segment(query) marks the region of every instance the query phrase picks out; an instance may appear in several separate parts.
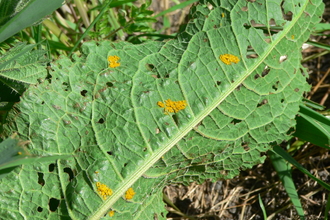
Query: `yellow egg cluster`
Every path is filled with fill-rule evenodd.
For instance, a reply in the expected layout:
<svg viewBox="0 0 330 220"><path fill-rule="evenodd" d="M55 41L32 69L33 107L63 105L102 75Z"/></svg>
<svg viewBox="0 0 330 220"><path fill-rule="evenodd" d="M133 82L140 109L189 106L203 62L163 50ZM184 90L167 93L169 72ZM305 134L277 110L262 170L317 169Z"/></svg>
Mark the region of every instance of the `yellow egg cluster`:
<svg viewBox="0 0 330 220"><path fill-rule="evenodd" d="M108 57L109 65L110 68L115 68L120 66L120 63L118 62L120 58L118 56L114 55L115 56L110 56Z"/></svg>
<svg viewBox="0 0 330 220"><path fill-rule="evenodd" d="M185 100L179 101L173 101L170 99L169 99L165 101L165 103L158 101L157 104L159 107L164 108L164 110L165 114L172 113L176 113L186 108L187 104Z"/></svg>
<svg viewBox="0 0 330 220"><path fill-rule="evenodd" d="M125 196L125 198L128 200L132 199L136 193L135 192L133 189L134 188L130 188L126 191Z"/></svg>
<svg viewBox="0 0 330 220"><path fill-rule="evenodd" d="M99 182L97 182L96 185L97 186L97 190L100 196L105 200L108 197L106 196L111 196L113 192L108 186Z"/></svg>
<svg viewBox="0 0 330 220"><path fill-rule="evenodd" d="M224 55L220 55L220 57L219 57L221 61L227 65L232 65L230 64L235 63L237 64L240 60L237 56L230 54L222 54Z"/></svg>
<svg viewBox="0 0 330 220"><path fill-rule="evenodd" d="M116 212L112 210L108 213L110 217L113 217L115 213Z"/></svg>

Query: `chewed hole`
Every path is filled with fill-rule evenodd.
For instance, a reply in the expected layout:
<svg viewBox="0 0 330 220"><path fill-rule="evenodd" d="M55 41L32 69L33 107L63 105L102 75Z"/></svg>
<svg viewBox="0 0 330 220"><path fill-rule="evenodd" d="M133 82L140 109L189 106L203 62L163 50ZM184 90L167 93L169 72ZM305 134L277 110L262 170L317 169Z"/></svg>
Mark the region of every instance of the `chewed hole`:
<svg viewBox="0 0 330 220"><path fill-rule="evenodd" d="M242 86L242 84L239 84L235 89L236 91L240 91L240 89Z"/></svg>
<svg viewBox="0 0 330 220"><path fill-rule="evenodd" d="M242 143L241 144L241 145L245 151L249 151L250 150L250 146L249 148L248 143L244 142Z"/></svg>
<svg viewBox="0 0 330 220"><path fill-rule="evenodd" d="M83 90L79 93L83 96L86 97L87 90Z"/></svg>
<svg viewBox="0 0 330 220"><path fill-rule="evenodd" d="M155 67L153 64L146 64L146 67L149 71L153 71Z"/></svg>
<svg viewBox="0 0 330 220"><path fill-rule="evenodd" d="M69 181L70 181L74 178L74 174L71 168L67 167L62 170L69 175Z"/></svg>
<svg viewBox="0 0 330 220"><path fill-rule="evenodd" d="M43 208L39 206L37 209L38 212L42 212L43 210Z"/></svg>
<svg viewBox="0 0 330 220"><path fill-rule="evenodd" d="M270 68L267 66L266 66L263 71L261 75L262 77L266 77L264 76L268 75L269 71L270 73Z"/></svg>
<svg viewBox="0 0 330 220"><path fill-rule="evenodd" d="M44 186L45 182L44 177L43 179L44 175L44 174L40 172L38 172L38 184L41 184L39 185Z"/></svg>
<svg viewBox="0 0 330 220"><path fill-rule="evenodd" d="M237 119L233 119L231 122L231 124L234 124L235 125L241 122L242 120Z"/></svg>
<svg viewBox="0 0 330 220"><path fill-rule="evenodd" d="M103 118L100 118L97 123L103 124L105 122Z"/></svg>
<svg viewBox="0 0 330 220"><path fill-rule="evenodd" d="M279 62L281 63L287 60L287 55L284 55L280 57Z"/></svg>
<svg viewBox="0 0 330 220"><path fill-rule="evenodd" d="M107 151L107 154L111 156L113 155L112 151Z"/></svg>
<svg viewBox="0 0 330 220"><path fill-rule="evenodd" d="M59 206L60 202L61 201L55 198L51 198L49 201L49 209L51 212L55 212Z"/></svg>
<svg viewBox="0 0 330 220"><path fill-rule="evenodd" d="M285 20L292 21L293 13L290 11L285 14L283 16Z"/></svg>
<svg viewBox="0 0 330 220"><path fill-rule="evenodd" d="M114 84L112 82L108 82L105 84L109 87L113 87Z"/></svg>
<svg viewBox="0 0 330 220"><path fill-rule="evenodd" d="M53 163L49 165L49 172L53 172L55 168L55 164Z"/></svg>
<svg viewBox="0 0 330 220"><path fill-rule="evenodd" d="M269 100L265 99L263 100L259 103L258 103L257 107L260 107L268 103L268 101Z"/></svg>
<svg viewBox="0 0 330 220"><path fill-rule="evenodd" d="M278 80L272 87L276 92L278 90L278 86L279 82Z"/></svg>
<svg viewBox="0 0 330 220"><path fill-rule="evenodd" d="M247 49L246 58L250 59L254 59L258 58L258 54L256 54L255 50L251 47L253 46L248 46Z"/></svg>
<svg viewBox="0 0 330 220"><path fill-rule="evenodd" d="M220 81L216 81L216 84L214 85L215 87L220 86L222 82Z"/></svg>

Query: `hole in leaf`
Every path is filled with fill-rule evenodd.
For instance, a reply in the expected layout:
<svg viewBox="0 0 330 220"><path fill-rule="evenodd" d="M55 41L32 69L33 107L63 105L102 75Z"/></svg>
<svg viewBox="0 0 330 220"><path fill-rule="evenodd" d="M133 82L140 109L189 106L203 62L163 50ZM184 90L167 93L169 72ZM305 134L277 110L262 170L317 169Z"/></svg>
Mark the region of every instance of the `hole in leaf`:
<svg viewBox="0 0 330 220"><path fill-rule="evenodd" d="M270 73L270 68L267 66L266 66L263 71L261 75L262 77L266 77L264 76L268 75L269 71Z"/></svg>
<svg viewBox="0 0 330 220"><path fill-rule="evenodd" d="M306 75L305 71L301 68L299 69L302 75L306 77Z"/></svg>
<svg viewBox="0 0 330 220"><path fill-rule="evenodd" d="M124 166L125 167L129 164L127 163L125 163Z"/></svg>
<svg viewBox="0 0 330 220"><path fill-rule="evenodd" d="M53 172L55 168L55 164L53 163L49 165L49 172Z"/></svg>
<svg viewBox="0 0 330 220"><path fill-rule="evenodd" d="M44 105L45 102L43 100L41 104Z"/></svg>
<svg viewBox="0 0 330 220"><path fill-rule="evenodd" d="M282 55L284 56L280 56L279 62L281 63L287 60L287 55Z"/></svg>
<svg viewBox="0 0 330 220"><path fill-rule="evenodd" d="M152 71L156 68L155 67L153 64L146 64L146 66L147 70Z"/></svg>
<svg viewBox="0 0 330 220"><path fill-rule="evenodd" d="M286 100L283 99L281 99L281 103L282 103Z"/></svg>
<svg viewBox="0 0 330 220"><path fill-rule="evenodd" d="M64 82L62 83L64 91L68 91L69 84L66 82Z"/></svg>
<svg viewBox="0 0 330 220"><path fill-rule="evenodd" d="M70 181L74 178L74 174L71 168L67 167L62 170L69 175L69 181Z"/></svg>
<svg viewBox="0 0 330 220"><path fill-rule="evenodd" d="M231 122L231 124L234 124L235 125L241 122L242 120L237 119L233 119Z"/></svg>
<svg viewBox="0 0 330 220"><path fill-rule="evenodd" d="M107 151L107 154L111 156L113 155L112 151Z"/></svg>
<svg viewBox="0 0 330 220"><path fill-rule="evenodd" d="M254 79L256 79L260 78L260 75L258 74L257 73L254 77Z"/></svg>
<svg viewBox="0 0 330 220"><path fill-rule="evenodd" d="M269 100L265 99L263 100L259 103L258 103L257 107L261 107L263 105L268 103L268 101Z"/></svg>
<svg viewBox="0 0 330 220"><path fill-rule="evenodd" d="M172 114L172 118L176 124L177 126L179 122L179 121L178 117L175 113L173 116Z"/></svg>
<svg viewBox="0 0 330 220"><path fill-rule="evenodd" d="M108 82L105 84L109 87L113 87L114 84L112 82Z"/></svg>
<svg viewBox="0 0 330 220"><path fill-rule="evenodd" d="M288 135L292 135L295 131L295 129L294 128L290 128L286 133ZM299 115L298 114L298 116L299 116Z"/></svg>
<svg viewBox="0 0 330 220"><path fill-rule="evenodd" d="M39 185L44 186L45 182L44 177L43 179L44 175L44 174L40 172L38 172L38 184L41 184Z"/></svg>
<svg viewBox="0 0 330 220"><path fill-rule="evenodd" d="M278 80L272 87L276 92L278 90L278 86L279 82Z"/></svg>
<svg viewBox="0 0 330 220"><path fill-rule="evenodd" d="M242 86L242 84L240 84L234 89L238 91L239 91Z"/></svg>
<svg viewBox="0 0 330 220"><path fill-rule="evenodd" d="M249 29L251 28L251 25L250 25L246 23L245 24L244 22L243 27L248 30Z"/></svg>
<svg viewBox="0 0 330 220"><path fill-rule="evenodd" d="M55 198L51 198L49 201L49 209L50 211L55 212L59 206L60 202L61 201Z"/></svg>
<svg viewBox="0 0 330 220"><path fill-rule="evenodd" d="M248 46L247 49L246 58L250 59L254 59L258 58L258 55L255 51L251 46Z"/></svg>
<svg viewBox="0 0 330 220"><path fill-rule="evenodd" d="M242 146L245 151L249 151L250 149L250 148L247 143L244 143L243 141Z"/></svg>
<svg viewBox="0 0 330 220"><path fill-rule="evenodd" d="M285 20L292 21L292 19L293 13L291 11L287 12L285 15L284 13L284 18Z"/></svg>
<svg viewBox="0 0 330 220"><path fill-rule="evenodd" d="M87 90L83 90L79 93L83 96L86 97Z"/></svg>
<svg viewBox="0 0 330 220"><path fill-rule="evenodd" d="M97 123L103 124L105 122L103 118L100 118Z"/></svg>
<svg viewBox="0 0 330 220"><path fill-rule="evenodd" d="M43 208L39 206L37 209L38 212L42 212L43 210Z"/></svg>

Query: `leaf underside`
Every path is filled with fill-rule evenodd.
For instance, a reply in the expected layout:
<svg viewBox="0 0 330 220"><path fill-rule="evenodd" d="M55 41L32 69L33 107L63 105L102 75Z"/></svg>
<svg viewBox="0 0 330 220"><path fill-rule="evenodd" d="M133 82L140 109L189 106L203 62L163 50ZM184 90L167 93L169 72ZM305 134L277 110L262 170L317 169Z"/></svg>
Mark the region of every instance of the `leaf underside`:
<svg viewBox="0 0 330 220"><path fill-rule="evenodd" d="M288 138L289 129L295 125L294 119L303 95L310 88L306 81L306 71L301 65L301 45L308 39L311 29L320 19L323 9L321 1L300 0L279 2L265 1L228 0L229 1L203 1L192 9L192 18L184 32L178 35L177 39L164 42L151 41L140 45L134 45L124 42L88 42L83 44L80 55L74 56L73 61L63 56L53 64L52 79L27 89L17 107L21 114L11 114L7 131L18 131L20 138L31 141L30 152L37 155L72 155L72 159L59 161L49 164L22 165L1 181L0 197L3 205L0 211L0 218L9 219L89 219L98 219L111 210L115 211L115 219L166 219L166 212L162 199L162 188L169 183L189 183L193 181L202 182L206 179L234 178L242 170L264 161L262 154L272 146ZM186 100L188 107L175 114L165 114L156 102L168 100ZM104 201L97 193L96 182L104 183L113 190L114 194ZM225 53L237 56L240 60L237 64L227 65L218 58ZM108 68L107 56L119 56L120 67ZM126 201L123 196L130 186L137 193L132 200ZM273 26L280 27L274 31Z"/></svg>

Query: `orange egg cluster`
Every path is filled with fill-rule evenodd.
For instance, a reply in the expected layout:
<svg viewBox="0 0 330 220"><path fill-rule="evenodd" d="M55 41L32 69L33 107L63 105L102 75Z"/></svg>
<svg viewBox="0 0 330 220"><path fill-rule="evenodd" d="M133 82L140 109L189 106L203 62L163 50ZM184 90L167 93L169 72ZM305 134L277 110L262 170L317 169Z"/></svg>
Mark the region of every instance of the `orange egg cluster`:
<svg viewBox="0 0 330 220"><path fill-rule="evenodd" d="M179 101L173 101L170 99L169 99L165 101L165 103L158 101L157 104L159 107L164 108L164 110L165 114L172 113L176 113L186 108L187 104L185 100Z"/></svg>
<svg viewBox="0 0 330 220"><path fill-rule="evenodd" d="M132 199L136 193L135 192L133 189L134 188L130 188L126 191L125 196L125 198L128 200Z"/></svg>
<svg viewBox="0 0 330 220"><path fill-rule="evenodd" d="M118 62L120 58L121 57L119 57L115 55L113 56L108 56L109 66L111 68L115 68L120 66L120 63Z"/></svg>
<svg viewBox="0 0 330 220"><path fill-rule="evenodd" d="M221 61L227 65L232 65L230 64L235 63L237 64L240 60L237 56L230 54L222 54L224 55L220 55L220 57L219 57Z"/></svg>
<svg viewBox="0 0 330 220"><path fill-rule="evenodd" d="M97 190L100 196L105 200L108 197L106 196L111 196L113 192L108 186L99 182L97 182L96 185L97 186Z"/></svg>

